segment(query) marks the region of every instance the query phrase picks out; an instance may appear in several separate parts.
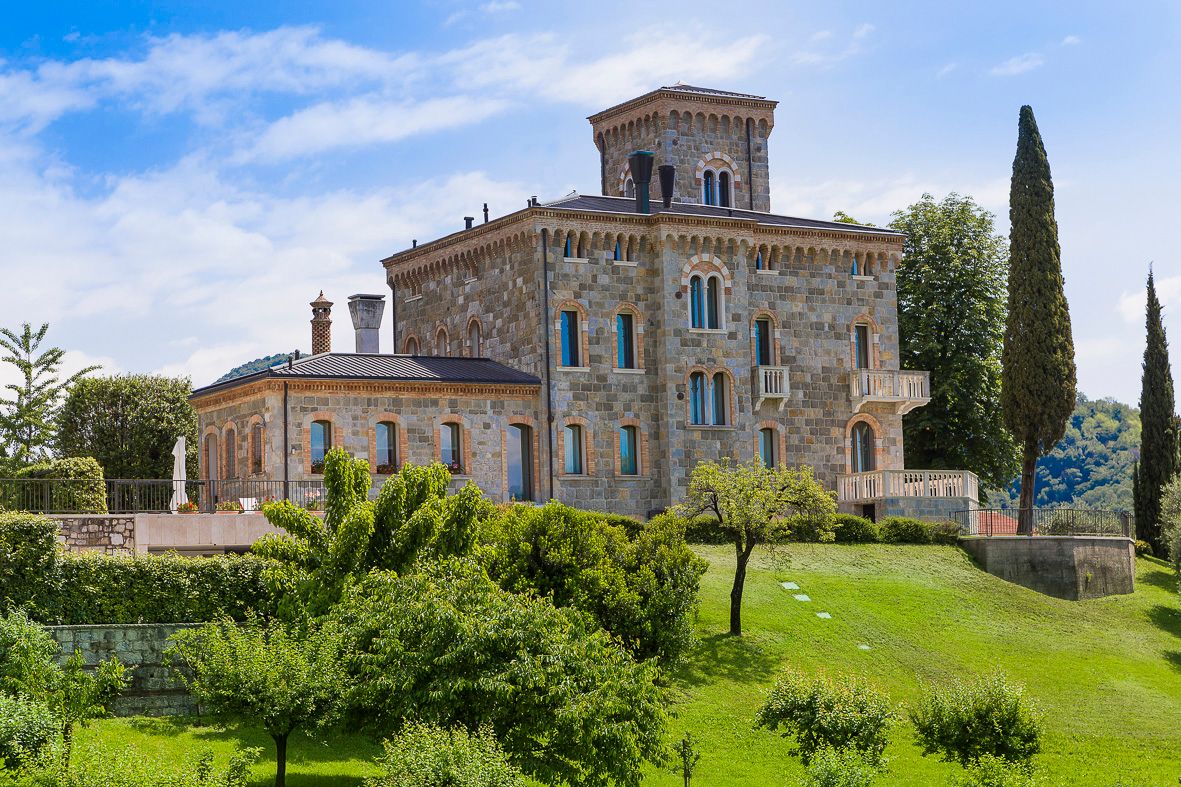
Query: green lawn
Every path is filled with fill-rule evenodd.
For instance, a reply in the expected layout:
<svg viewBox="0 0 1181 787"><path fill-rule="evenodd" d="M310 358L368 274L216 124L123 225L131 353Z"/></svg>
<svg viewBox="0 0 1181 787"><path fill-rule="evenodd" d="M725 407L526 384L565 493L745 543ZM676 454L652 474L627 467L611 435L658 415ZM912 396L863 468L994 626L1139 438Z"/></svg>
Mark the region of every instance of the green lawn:
<svg viewBox="0 0 1181 787"><path fill-rule="evenodd" d="M1181 774L1181 612L1173 572L1160 561L1140 560L1136 594L1083 602L1057 601L980 572L960 550L950 547L794 545L774 557L757 551L747 580L743 639L727 637L729 589L734 562L731 548L698 547L712 566L703 579L698 649L674 676L675 737L691 730L704 749L694 785L782 785L796 783L802 772L786 741L768 732L752 730L751 718L781 668L859 672L902 705L914 696L921 683L977 674L998 668L1025 685L1046 713L1048 734L1039 763L1050 784L1105 785L1174 785ZM260 786L274 773L271 741L258 731L201 727L165 720L104 720L80 732L79 745L129 746L166 766L208 747L224 757L234 742L263 748L266 756L256 769ZM359 785L379 747L360 738L337 739L324 744L302 738L291 742L290 787ZM905 723L896 730L888 749L892 771L885 784L945 784L958 768L918 754ZM645 784L680 786L680 778L652 770ZM798 602L778 584L795 580L812 601ZM816 612L830 612L831 620L817 619Z"/></svg>

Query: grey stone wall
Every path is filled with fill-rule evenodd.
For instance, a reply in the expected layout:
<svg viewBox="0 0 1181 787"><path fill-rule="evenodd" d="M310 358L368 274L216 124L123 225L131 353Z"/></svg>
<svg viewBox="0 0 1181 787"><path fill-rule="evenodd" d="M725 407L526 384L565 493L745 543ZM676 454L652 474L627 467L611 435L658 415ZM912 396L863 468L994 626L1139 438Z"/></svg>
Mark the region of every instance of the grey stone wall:
<svg viewBox="0 0 1181 787"><path fill-rule="evenodd" d="M956 512L978 508L978 503L967 497L888 497L883 499L877 507L876 515L879 519L886 516L900 516L935 522L953 520Z"/></svg>
<svg viewBox="0 0 1181 787"><path fill-rule="evenodd" d="M136 531L134 515L51 515L59 526L59 540L68 552L101 552L107 554L130 554L136 551Z"/></svg>
<svg viewBox="0 0 1181 787"><path fill-rule="evenodd" d="M961 538L959 543L986 571L1008 581L1051 596L1071 600L1085 599L1134 592L1135 566L1134 542L1131 538L1117 537L1062 536L994 536Z"/></svg>
<svg viewBox="0 0 1181 787"><path fill-rule="evenodd" d="M196 703L182 688L178 687L162 663L169 637L178 630L195 627L200 624L129 624L124 625L51 626L46 629L61 646L59 661L63 664L75 651L79 651L87 668L95 668L102 661L116 656L131 669L131 686L113 702L112 713L118 716L144 715L149 716L189 715L197 713Z"/></svg>

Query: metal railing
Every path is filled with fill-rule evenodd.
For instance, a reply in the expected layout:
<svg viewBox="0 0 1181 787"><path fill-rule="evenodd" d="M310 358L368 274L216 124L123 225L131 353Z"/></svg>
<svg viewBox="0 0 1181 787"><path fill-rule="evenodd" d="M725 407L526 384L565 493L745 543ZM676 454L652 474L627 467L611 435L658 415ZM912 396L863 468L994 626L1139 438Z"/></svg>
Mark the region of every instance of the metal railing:
<svg viewBox="0 0 1181 787"><path fill-rule="evenodd" d="M929 371L871 369L855 369L850 378L850 392L855 411L859 411L863 404L873 401L886 401L921 404L930 400Z"/></svg>
<svg viewBox="0 0 1181 787"><path fill-rule="evenodd" d="M1039 536L1107 536L1134 537L1134 523L1130 513L1117 511L1063 508L1036 508L1027 510L1032 522L1032 532L1028 535ZM954 512L953 518L960 526L961 534L977 536L1019 536L1021 509L978 509Z"/></svg>
<svg viewBox="0 0 1181 787"><path fill-rule="evenodd" d="M940 498L961 497L976 501L979 494L979 484L977 476L970 471L962 470L883 470L838 476L838 501L843 502L871 501L889 497L929 497Z"/></svg>
<svg viewBox="0 0 1181 787"><path fill-rule="evenodd" d="M176 484L172 480L154 479L0 479L0 505L4 510L51 514L109 513L114 514L169 512ZM327 496L321 480L288 481L265 479L227 479L223 480L195 480L185 482L185 496L203 512L209 513L217 510L219 503L237 502L244 510L257 510L264 501L289 500L302 507L317 510L323 508Z"/></svg>

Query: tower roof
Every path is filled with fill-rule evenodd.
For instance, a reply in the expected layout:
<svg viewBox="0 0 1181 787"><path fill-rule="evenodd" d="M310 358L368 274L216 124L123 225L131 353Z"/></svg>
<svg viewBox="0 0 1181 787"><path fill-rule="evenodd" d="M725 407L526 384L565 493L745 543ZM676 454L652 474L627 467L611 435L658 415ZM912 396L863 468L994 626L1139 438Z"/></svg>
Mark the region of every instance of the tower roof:
<svg viewBox="0 0 1181 787"><path fill-rule="evenodd" d="M327 300L324 295L323 291L321 290L318 296L314 301L310 302L310 305L315 308L327 308L332 306L333 302Z"/></svg>
<svg viewBox="0 0 1181 787"><path fill-rule="evenodd" d="M664 86L627 101L617 104L588 117L593 126L618 114L629 112L651 103L662 101L683 102L687 101L715 106L745 107L749 109L766 111L768 115L776 107L778 102L758 95L735 92L677 83L670 86Z"/></svg>

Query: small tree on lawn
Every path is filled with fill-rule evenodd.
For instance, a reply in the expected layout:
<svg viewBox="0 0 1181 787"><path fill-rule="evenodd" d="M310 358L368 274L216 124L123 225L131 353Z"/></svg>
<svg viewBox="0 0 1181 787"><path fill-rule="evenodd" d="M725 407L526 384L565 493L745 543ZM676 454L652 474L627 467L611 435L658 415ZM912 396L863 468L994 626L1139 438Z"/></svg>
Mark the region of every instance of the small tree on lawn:
<svg viewBox="0 0 1181 787"><path fill-rule="evenodd" d="M346 680L341 663L341 641L336 629L328 625L303 632L291 629L278 622L263 624L252 620L240 626L228 620L177 633L167 658L179 680L199 702L206 704L217 716L260 724L275 741L277 762L275 787L285 786L287 744L290 734L300 728L330 723L336 716Z"/></svg>
<svg viewBox="0 0 1181 787"><path fill-rule="evenodd" d="M695 467L690 477L685 502L678 507L678 514L691 519L702 515L716 517L719 527L733 537L736 559L735 575L731 592L730 633L734 636L741 636L741 605L748 562L756 546L760 544L776 545L785 542L789 535L788 519L792 514L829 515L835 512L834 498L814 478L811 468L766 467L757 459L734 465L727 459L720 462L703 462Z"/></svg>

